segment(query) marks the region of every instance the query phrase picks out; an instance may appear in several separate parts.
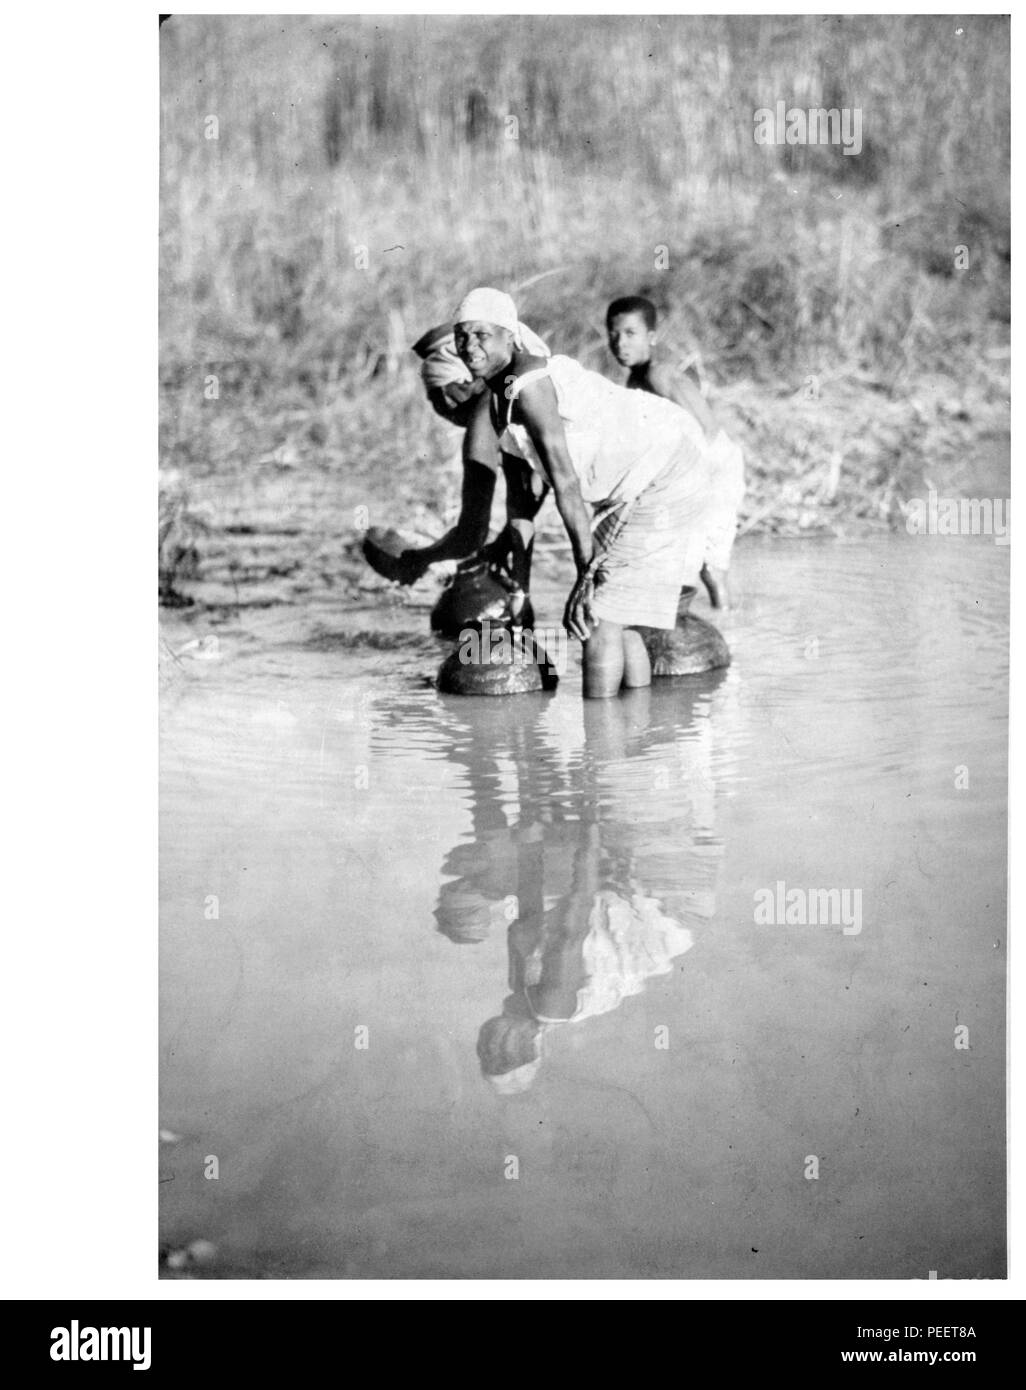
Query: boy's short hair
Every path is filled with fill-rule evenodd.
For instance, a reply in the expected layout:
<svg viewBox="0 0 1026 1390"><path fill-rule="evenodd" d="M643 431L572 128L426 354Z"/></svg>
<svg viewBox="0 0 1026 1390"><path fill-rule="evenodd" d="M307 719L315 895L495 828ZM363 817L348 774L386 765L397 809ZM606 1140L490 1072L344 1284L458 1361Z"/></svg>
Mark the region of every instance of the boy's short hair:
<svg viewBox="0 0 1026 1390"><path fill-rule="evenodd" d="M649 331L654 331L657 324L657 311L655 305L647 298L640 296L627 296L616 299L610 303L606 313L606 322L607 326L619 315L629 313L638 313L642 315Z"/></svg>

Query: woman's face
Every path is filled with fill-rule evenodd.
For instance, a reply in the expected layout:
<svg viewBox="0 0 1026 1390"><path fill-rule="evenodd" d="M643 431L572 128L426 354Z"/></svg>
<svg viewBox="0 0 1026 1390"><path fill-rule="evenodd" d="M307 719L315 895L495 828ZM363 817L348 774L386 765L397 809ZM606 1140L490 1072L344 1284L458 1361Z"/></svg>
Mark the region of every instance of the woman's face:
<svg viewBox="0 0 1026 1390"><path fill-rule="evenodd" d="M513 354L513 334L507 329L482 321L470 321L455 325L455 344L457 353L476 379L486 379L492 377L509 365Z"/></svg>

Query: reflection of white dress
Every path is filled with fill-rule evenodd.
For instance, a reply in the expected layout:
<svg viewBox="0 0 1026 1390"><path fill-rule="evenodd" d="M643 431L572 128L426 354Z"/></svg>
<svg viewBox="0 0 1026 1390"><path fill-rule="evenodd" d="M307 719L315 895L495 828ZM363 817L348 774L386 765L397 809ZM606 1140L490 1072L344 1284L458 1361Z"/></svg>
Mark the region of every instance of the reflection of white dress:
<svg viewBox="0 0 1026 1390"><path fill-rule="evenodd" d="M597 893L590 913L588 934L583 944L583 959L587 982L577 993L577 1007L570 1019L554 1019L535 1013L538 1022L578 1022L613 1010L626 998L641 993L650 978L671 973L674 960L693 945L692 934L678 922L664 914L657 900L635 891L629 897L607 888Z"/></svg>

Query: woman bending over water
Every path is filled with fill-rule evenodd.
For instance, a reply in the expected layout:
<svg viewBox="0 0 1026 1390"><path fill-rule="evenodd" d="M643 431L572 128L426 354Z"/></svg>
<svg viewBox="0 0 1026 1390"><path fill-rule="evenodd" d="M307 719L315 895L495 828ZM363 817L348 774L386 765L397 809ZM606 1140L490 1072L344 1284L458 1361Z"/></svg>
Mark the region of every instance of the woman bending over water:
<svg viewBox="0 0 1026 1390"><path fill-rule="evenodd" d="M525 460L551 486L571 543L577 575L563 614L566 629L582 641L584 696L599 699L651 682L651 665L638 626L673 629L681 586L695 583L702 563L709 476L701 426L673 403L656 396L627 390L565 356L537 357L526 350L518 334L517 310L511 298L495 289L473 289L456 311L456 349L475 379L483 380L491 394L491 415L502 451Z"/></svg>
<svg viewBox="0 0 1026 1390"><path fill-rule="evenodd" d="M438 541L426 547L409 548L400 555L395 576L401 584L414 584L437 561L464 560L474 553L506 570L520 593L528 591L534 532L533 521L548 492L546 484L523 460L501 452L489 409L490 395L483 381L474 379L455 351L453 325L441 324L425 333L412 348L422 362L421 375L430 404L438 415L465 432L462 447L463 484L460 511L456 525ZM499 466L505 479L507 522L503 531L490 546L485 546ZM523 323L517 326L524 346L537 356L548 357L548 347Z"/></svg>

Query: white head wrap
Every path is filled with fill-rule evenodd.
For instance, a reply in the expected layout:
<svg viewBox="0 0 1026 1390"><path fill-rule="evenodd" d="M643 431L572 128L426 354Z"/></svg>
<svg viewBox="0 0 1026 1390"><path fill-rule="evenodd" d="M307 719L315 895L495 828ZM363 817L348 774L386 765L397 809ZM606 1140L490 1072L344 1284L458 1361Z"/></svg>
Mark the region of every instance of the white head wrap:
<svg viewBox="0 0 1026 1390"><path fill-rule="evenodd" d="M460 303L453 315L454 323L481 321L494 324L516 334L519 326L517 311L513 299L503 292L492 288L477 288L470 291Z"/></svg>
<svg viewBox="0 0 1026 1390"><path fill-rule="evenodd" d="M516 346L532 355L546 358L552 355L546 343L527 325L517 320L515 304L511 297L495 289L481 288L470 291L453 314L453 323L476 321L490 322L513 331ZM431 331L431 341L427 342L428 334L413 349L422 358L421 377L427 390L471 383L474 378L455 350L453 327L442 325Z"/></svg>
<svg viewBox="0 0 1026 1390"><path fill-rule="evenodd" d="M453 323L477 321L492 323L513 333L516 345L532 355L547 357L551 355L549 348L530 328L518 319L516 306L511 296L493 288L480 287L471 291L460 303L453 315Z"/></svg>
<svg viewBox="0 0 1026 1390"><path fill-rule="evenodd" d="M523 322L518 322L516 340L525 351L532 355L544 357L548 357L552 354L546 343Z"/></svg>

